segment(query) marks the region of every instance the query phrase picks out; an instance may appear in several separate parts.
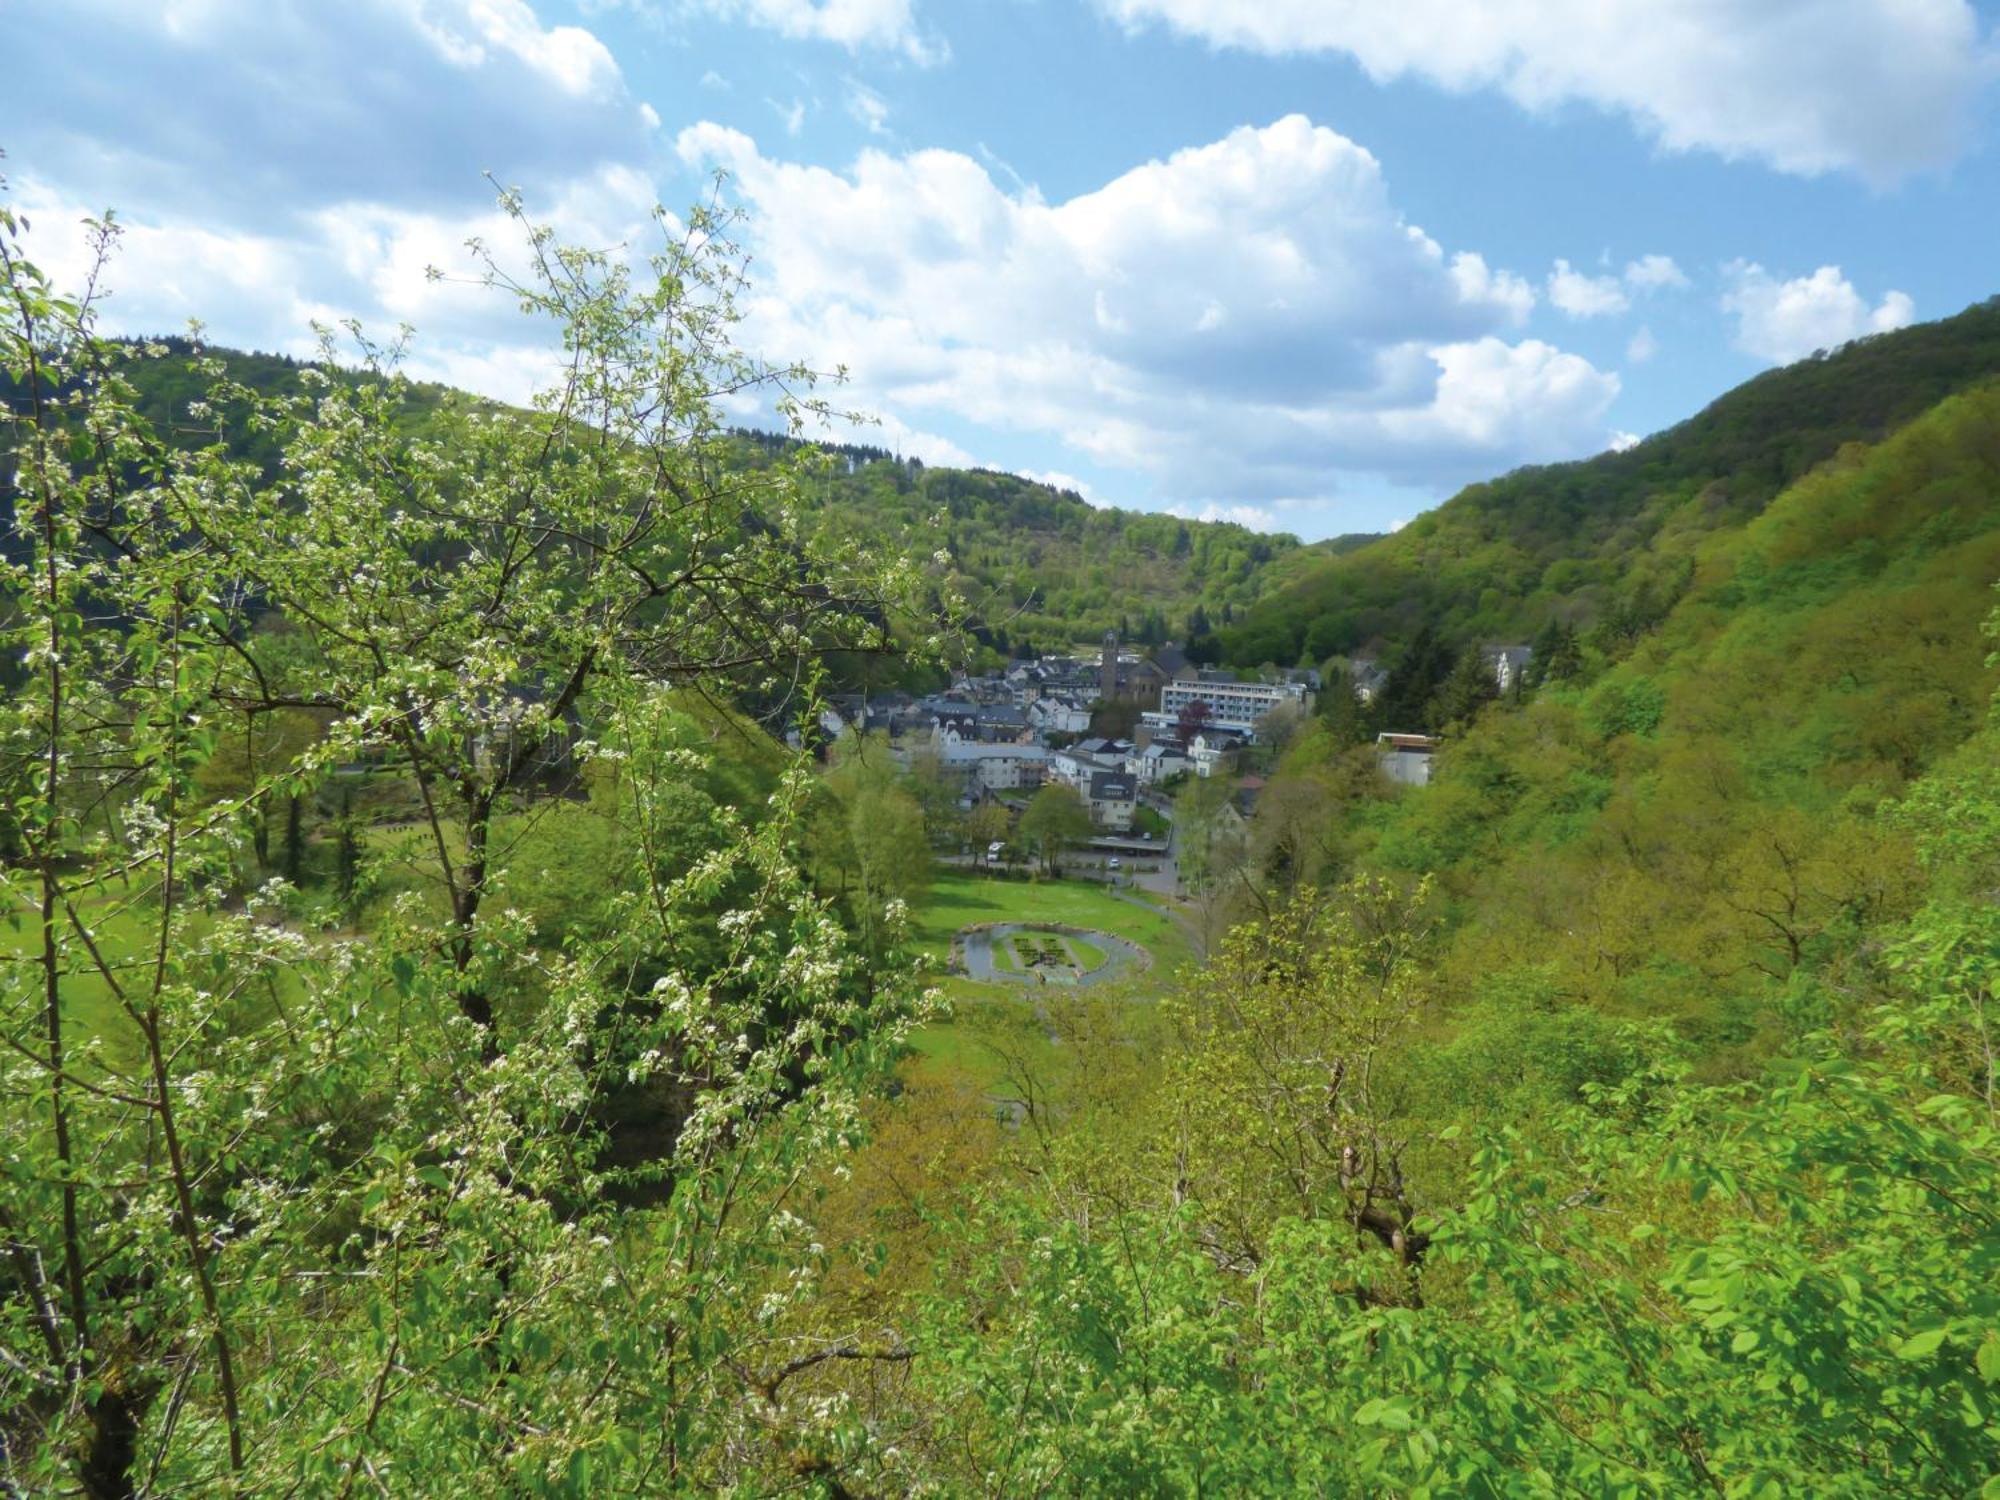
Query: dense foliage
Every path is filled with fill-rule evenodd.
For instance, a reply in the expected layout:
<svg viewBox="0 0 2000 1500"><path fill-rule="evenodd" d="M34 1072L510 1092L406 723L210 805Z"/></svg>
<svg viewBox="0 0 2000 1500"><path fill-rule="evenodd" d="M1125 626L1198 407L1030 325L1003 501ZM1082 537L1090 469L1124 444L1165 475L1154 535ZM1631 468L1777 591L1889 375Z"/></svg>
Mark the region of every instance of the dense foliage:
<svg viewBox="0 0 2000 1500"><path fill-rule="evenodd" d="M1184 903L1089 889L1202 959L1110 989L964 1002L948 1028L922 990L912 914L929 903L936 969L978 890L986 917L1049 919L1084 886L1039 884L1090 829L1073 792L966 810L936 757L861 734L795 753L770 730L811 715L813 682L952 630L954 588L1009 601L1009 630L1093 630L1165 604L1234 609L1305 555L1215 528L1108 515L1021 483L752 438L717 425L720 390L807 391L810 374L747 361L729 341L738 265L716 217L699 213L644 266L563 248L521 219L529 273L488 282L567 333L569 376L520 412L412 386L363 343L359 368L265 366L95 338L92 303L49 288L0 212L0 365L8 379L0 730L0 1485L20 1493L1293 1493L1511 1496L2000 1494L2000 1085L1991 1017L2000 968L1999 392L1991 307L1761 380L1635 455L1501 481L1329 566L1361 592L1279 597L1344 650L1378 607L1394 670L1372 710L1332 677L1316 720L1274 725L1253 780L1191 781L1174 802ZM1368 735L1389 714L1446 730L1430 786L1391 786ZM1467 644L1490 626L1538 636L1534 669L1503 697ZM1042 535L1067 603L1037 615L1001 539ZM1041 868L953 872L999 841ZM949 566L907 540L939 509Z"/></svg>
<svg viewBox="0 0 2000 1500"><path fill-rule="evenodd" d="M937 602L965 600L973 606L964 646L986 649L989 659L1093 644L1112 628L1128 641L1151 645L1219 629L1314 557L1354 546L1352 538L1305 548L1289 535L1257 533L1234 523L1198 521L1092 505L1073 492L1005 473L931 466L867 446L807 444L784 434L738 430L719 436L710 456L726 471L752 477L776 466L811 477L797 489L810 536L834 545L859 544L923 562ZM308 364L281 355L207 350L179 337L154 341L163 355L130 369L134 410L153 432L185 443L212 435L214 426L188 416L208 396L208 378L192 362L198 351L223 361L233 381L268 398L295 394L317 373L343 386L352 379L341 364ZM386 417L403 437L434 436L441 416L464 407L465 397L438 386L406 381ZM275 475L279 452L268 435L231 427L223 433L235 453ZM836 665L863 683L883 676L835 656ZM0 400L19 394L0 371Z"/></svg>
<svg viewBox="0 0 2000 1500"><path fill-rule="evenodd" d="M2000 367L2000 298L1939 322L1867 339L1760 376L1717 400L1701 413L1628 449L1576 463L1525 469L1466 490L1391 536L1304 568L1211 645L1211 652L1238 664L1317 662L1367 649L1398 659L1424 625L1453 647L1486 640L1529 641L1553 619L1627 638L1657 622L1688 582L1689 553L1709 533L1736 527L1757 515L1779 492L1852 442L1876 442L1948 396L1990 378Z"/></svg>

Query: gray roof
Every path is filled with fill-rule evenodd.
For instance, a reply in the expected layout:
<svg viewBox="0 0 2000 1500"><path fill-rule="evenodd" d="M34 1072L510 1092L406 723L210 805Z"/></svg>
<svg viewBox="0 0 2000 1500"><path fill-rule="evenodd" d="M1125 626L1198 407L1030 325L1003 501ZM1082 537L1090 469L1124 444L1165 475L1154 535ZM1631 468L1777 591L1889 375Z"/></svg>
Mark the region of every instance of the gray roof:
<svg viewBox="0 0 2000 1500"><path fill-rule="evenodd" d="M1089 795L1092 801L1129 801L1135 799L1135 791L1132 781L1126 776L1112 772L1098 772L1091 776Z"/></svg>

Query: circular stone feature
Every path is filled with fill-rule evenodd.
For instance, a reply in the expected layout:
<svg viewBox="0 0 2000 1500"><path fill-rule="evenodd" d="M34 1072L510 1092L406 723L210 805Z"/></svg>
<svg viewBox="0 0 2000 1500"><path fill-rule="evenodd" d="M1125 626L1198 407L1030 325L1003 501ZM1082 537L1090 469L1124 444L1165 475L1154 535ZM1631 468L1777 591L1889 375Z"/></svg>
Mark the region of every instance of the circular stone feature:
<svg viewBox="0 0 2000 1500"><path fill-rule="evenodd" d="M1105 932L1056 924L996 923L970 927L959 933L958 942L966 975L977 982L1090 986L1150 966L1150 955L1139 945Z"/></svg>

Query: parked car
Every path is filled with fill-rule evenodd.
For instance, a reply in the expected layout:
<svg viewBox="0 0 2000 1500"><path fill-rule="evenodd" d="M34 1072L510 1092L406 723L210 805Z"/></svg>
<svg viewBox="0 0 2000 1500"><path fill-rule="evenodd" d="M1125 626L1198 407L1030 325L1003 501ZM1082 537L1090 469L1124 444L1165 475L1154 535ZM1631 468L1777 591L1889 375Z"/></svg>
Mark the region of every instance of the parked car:
<svg viewBox="0 0 2000 1500"><path fill-rule="evenodd" d="M1111 871L1118 871L1121 867L1121 862L1119 858L1114 856L1107 861L1107 869Z"/></svg>
<svg viewBox="0 0 2000 1500"><path fill-rule="evenodd" d="M1004 842L996 840L989 845L987 852L988 861L999 861L1004 853Z"/></svg>

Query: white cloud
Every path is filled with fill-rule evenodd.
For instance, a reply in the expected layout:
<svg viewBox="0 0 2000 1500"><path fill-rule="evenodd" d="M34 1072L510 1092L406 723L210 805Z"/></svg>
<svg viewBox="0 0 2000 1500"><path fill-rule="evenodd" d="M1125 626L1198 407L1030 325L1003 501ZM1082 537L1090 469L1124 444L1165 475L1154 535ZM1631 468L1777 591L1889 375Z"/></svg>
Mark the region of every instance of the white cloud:
<svg viewBox="0 0 2000 1500"><path fill-rule="evenodd" d="M1165 508L1165 513L1183 519L1209 523L1222 522L1232 523L1257 531L1275 531L1279 529L1279 520L1270 508L1255 505L1209 502L1197 507L1182 505L1172 505Z"/></svg>
<svg viewBox="0 0 2000 1500"><path fill-rule="evenodd" d="M1241 504L1332 493L1338 472L1379 474L1433 491L1504 466L1599 450L1617 378L1539 341L1511 344L1499 337L1533 302L1525 282L1472 256L1455 259L1395 211L1376 159L1348 139L1296 116L1134 168L1098 189L1058 203L1003 186L975 159L949 150L864 151L845 172L771 159L745 134L708 123L681 132L678 149L690 166L727 165L751 210L757 285L745 303L751 336L766 353L846 364L855 386L841 398L872 409L1052 436L1096 465L1148 475L1162 500L1198 505L1224 495Z"/></svg>
<svg viewBox="0 0 2000 1500"><path fill-rule="evenodd" d="M1915 320L1915 306L1909 295L1892 289L1872 310L1837 265L1822 266L1808 276L1779 281L1755 262L1736 261L1724 268L1731 287L1720 300L1722 308L1737 317L1736 347L1773 364L1789 363L1821 349L1832 349L1864 334L1901 328Z"/></svg>
<svg viewBox="0 0 2000 1500"><path fill-rule="evenodd" d="M1615 275L1592 276L1574 269L1567 260L1557 259L1547 282L1547 294L1552 304L1574 320L1613 315L1626 311L1630 302Z"/></svg>
<svg viewBox="0 0 2000 1500"><path fill-rule="evenodd" d="M1094 507L1102 508L1108 503L1099 498L1092 485L1088 482L1066 472L1058 470L1023 470L1021 476L1060 491L1067 491L1075 494Z"/></svg>
<svg viewBox="0 0 2000 1500"><path fill-rule="evenodd" d="M947 60L950 48L940 39L926 34L917 26L912 0L691 0L698 8L726 19L738 20L772 30L788 38L827 41L853 50L876 49L897 52L916 63L928 65Z"/></svg>
<svg viewBox="0 0 2000 1500"><path fill-rule="evenodd" d="M1645 255L1628 263L1624 272L1624 280L1633 289L1645 292L1667 289L1686 289L1690 284L1689 279L1671 256L1654 253Z"/></svg>
<svg viewBox="0 0 2000 1500"><path fill-rule="evenodd" d="M1478 0L1399 0L1394 6L1338 0L1098 0L1104 10L1130 27L1157 23L1212 44L1272 54L1347 53L1378 82L1414 75L1456 92L1490 88L1539 113L1574 101L1626 116L1670 151L1703 150L1806 174L1847 169L1879 182L1949 163L1965 148L1976 93L1993 75L1993 53L1968 0Z"/></svg>
<svg viewBox="0 0 2000 1500"><path fill-rule="evenodd" d="M512 223L494 206L468 214L430 213L381 204L344 203L313 211L290 233L213 228L170 213L120 213L123 231L106 279L105 324L113 332L157 334L201 319L217 342L302 356L316 352L313 325L357 316L380 339L405 322L418 329L410 372L508 401L523 401L558 370L558 344L520 316L511 299L469 283L468 238L481 238L511 275L528 275L527 251ZM532 204L536 217L575 243L647 245L652 185L630 169L608 168ZM16 204L31 221L30 253L60 285L75 286L88 266L83 204L36 178L14 183ZM429 277L432 265L457 274L441 281Z"/></svg>
<svg viewBox="0 0 2000 1500"><path fill-rule="evenodd" d="M415 30L456 66L478 69L487 65L496 52L510 55L569 94L581 96L613 95L623 88L619 68L604 45L590 31L570 25L543 29L527 0L484 0L458 5L433 5L404 0L400 7Z"/></svg>
<svg viewBox="0 0 2000 1500"><path fill-rule="evenodd" d="M1506 308L1512 321L1517 324L1524 323L1536 303L1536 293L1525 279L1506 271L1493 272L1479 253L1466 251L1454 255L1450 269L1463 297L1470 302L1492 301Z"/></svg>
<svg viewBox="0 0 2000 1500"><path fill-rule="evenodd" d="M488 168L525 187L553 190L611 164L647 159L656 127L600 39L579 26L544 26L525 0L352 0L339 6L216 0L170 5L153 0L66 0L62 5L8 7L4 24L9 68L8 147L17 170L57 182L86 201L135 209L155 203L191 219L278 234L293 232L300 209L351 201L478 212L492 196L479 175Z"/></svg>
<svg viewBox="0 0 2000 1500"><path fill-rule="evenodd" d="M888 136L887 120L890 113L887 103L879 93L853 78L844 79L846 94L846 106L849 114L872 135Z"/></svg>
<svg viewBox="0 0 2000 1500"><path fill-rule="evenodd" d="M1637 364L1647 363L1655 357L1659 350L1658 340L1648 326L1642 326L1632 336L1627 345L1626 358L1630 363Z"/></svg>

